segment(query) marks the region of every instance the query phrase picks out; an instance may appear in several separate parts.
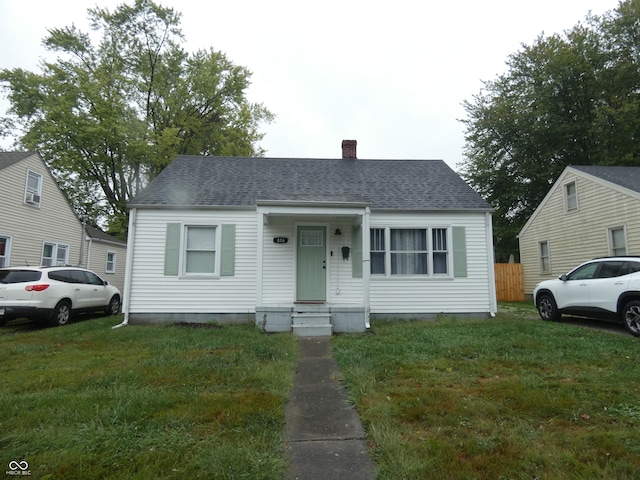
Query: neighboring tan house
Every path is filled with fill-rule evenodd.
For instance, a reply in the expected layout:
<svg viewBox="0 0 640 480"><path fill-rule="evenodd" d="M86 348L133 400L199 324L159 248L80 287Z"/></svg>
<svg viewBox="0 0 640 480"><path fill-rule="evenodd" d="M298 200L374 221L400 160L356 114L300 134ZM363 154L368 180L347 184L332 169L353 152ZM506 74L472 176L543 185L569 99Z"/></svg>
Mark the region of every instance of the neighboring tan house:
<svg viewBox="0 0 640 480"><path fill-rule="evenodd" d="M640 255L640 167L608 166L569 166L563 172L519 233L520 255L524 273L525 290L530 299L535 285L540 281L560 276L587 260L605 256Z"/></svg>
<svg viewBox="0 0 640 480"><path fill-rule="evenodd" d="M83 266L96 273L105 280L119 288L122 292L124 288L125 266L126 258L127 244L95 227L85 226L85 244L83 258Z"/></svg>
<svg viewBox="0 0 640 480"><path fill-rule="evenodd" d="M293 331L300 335L363 331L369 327L370 316L395 318L434 317L440 315L489 317L497 311L494 280L491 207L441 160L356 160L356 141L344 141L342 159L249 158L179 156L130 203L129 245L124 296L125 323L162 322L254 321L266 331Z"/></svg>
<svg viewBox="0 0 640 480"><path fill-rule="evenodd" d="M0 266L47 265L78 265L85 266L89 257L92 265L101 266L94 271L122 290L124 286L124 258L126 254L126 245L111 238L116 244L109 243L103 256L102 245L107 245L107 239L87 228L87 235L83 235L83 226L75 214L40 154L33 152L0 152L0 238ZM106 250L114 252L118 261L114 275L107 274L106 265ZM96 251L99 236L100 250ZM88 257L91 247L94 253Z"/></svg>

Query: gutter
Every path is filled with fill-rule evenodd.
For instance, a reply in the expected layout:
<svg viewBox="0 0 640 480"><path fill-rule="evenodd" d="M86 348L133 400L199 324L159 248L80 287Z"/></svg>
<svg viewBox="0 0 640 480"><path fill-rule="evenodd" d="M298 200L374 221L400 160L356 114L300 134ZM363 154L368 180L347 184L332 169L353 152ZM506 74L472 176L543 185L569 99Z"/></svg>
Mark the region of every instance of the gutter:
<svg viewBox="0 0 640 480"><path fill-rule="evenodd" d="M129 319L129 303L132 279L132 269L134 248L135 242L137 209L133 207L130 211L129 226L127 244L127 250L125 270L125 279L123 297L123 308L124 318L123 322L111 328L114 329L128 325Z"/></svg>

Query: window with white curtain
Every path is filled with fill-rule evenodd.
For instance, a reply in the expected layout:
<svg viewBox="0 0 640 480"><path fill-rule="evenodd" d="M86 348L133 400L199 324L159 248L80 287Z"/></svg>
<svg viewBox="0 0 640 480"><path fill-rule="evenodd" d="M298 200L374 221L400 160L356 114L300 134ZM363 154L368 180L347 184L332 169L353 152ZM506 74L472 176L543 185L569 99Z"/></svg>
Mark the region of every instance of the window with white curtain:
<svg viewBox="0 0 640 480"><path fill-rule="evenodd" d="M424 275L428 273L427 268L428 255L426 237L426 229L392 229L390 233L391 275L416 275L420 274Z"/></svg>
<svg viewBox="0 0 640 480"><path fill-rule="evenodd" d="M370 229L370 259L372 275L416 275L445 276L450 275L451 252L450 247L450 228L444 227L414 228L384 228L379 227Z"/></svg>

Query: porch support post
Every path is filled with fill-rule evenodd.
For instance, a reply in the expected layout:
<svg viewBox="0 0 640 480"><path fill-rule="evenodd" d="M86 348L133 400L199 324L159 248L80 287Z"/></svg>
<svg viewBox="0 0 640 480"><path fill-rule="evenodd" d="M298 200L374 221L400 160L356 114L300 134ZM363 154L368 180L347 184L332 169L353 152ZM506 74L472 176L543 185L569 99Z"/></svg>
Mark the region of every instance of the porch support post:
<svg viewBox="0 0 640 480"><path fill-rule="evenodd" d="M370 207L365 207L365 208L362 220L362 256L363 266L362 270L363 276L363 288L365 323L365 328L370 329L370 270L370 234L369 230L370 218Z"/></svg>
<svg viewBox="0 0 640 480"><path fill-rule="evenodd" d="M256 246L257 250L256 255L256 307L262 305L263 301L263 259L264 237L264 227L265 217L264 213L260 211L260 207L257 208L257 231Z"/></svg>

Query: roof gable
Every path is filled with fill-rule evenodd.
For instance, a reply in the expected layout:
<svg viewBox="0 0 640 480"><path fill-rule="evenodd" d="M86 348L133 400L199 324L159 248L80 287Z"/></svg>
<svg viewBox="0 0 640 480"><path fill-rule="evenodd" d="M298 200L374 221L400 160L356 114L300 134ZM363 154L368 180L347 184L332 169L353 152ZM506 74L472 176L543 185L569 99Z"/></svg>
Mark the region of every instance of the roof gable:
<svg viewBox="0 0 640 480"><path fill-rule="evenodd" d="M566 177L572 174L589 180L599 184L607 188L613 189L625 194L635 196L640 200L640 167L614 166L577 166L573 165L566 167L518 234L517 237L521 237L530 226L551 197L565 182Z"/></svg>
<svg viewBox="0 0 640 480"><path fill-rule="evenodd" d="M491 210L493 209L442 160L373 160L351 159L299 159L281 158L180 156L164 169L150 185L129 203L133 207L255 206L260 200L315 202L365 203L376 209L427 210Z"/></svg>

